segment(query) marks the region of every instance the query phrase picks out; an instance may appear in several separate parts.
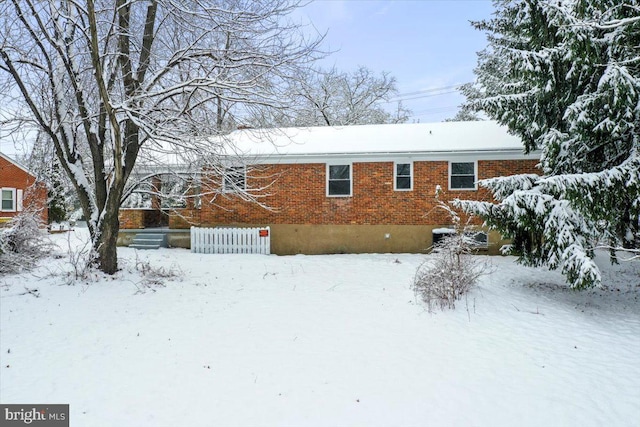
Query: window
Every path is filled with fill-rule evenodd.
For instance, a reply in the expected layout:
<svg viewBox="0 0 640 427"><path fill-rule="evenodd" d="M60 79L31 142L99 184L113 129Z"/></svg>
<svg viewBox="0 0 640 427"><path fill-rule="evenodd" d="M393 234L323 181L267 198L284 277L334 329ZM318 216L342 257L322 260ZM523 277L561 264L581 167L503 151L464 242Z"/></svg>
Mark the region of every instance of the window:
<svg viewBox="0 0 640 427"><path fill-rule="evenodd" d="M465 234L469 241L470 246L474 248L488 248L488 234L482 230L478 232L466 232Z"/></svg>
<svg viewBox="0 0 640 427"><path fill-rule="evenodd" d="M351 176L351 165L328 165L327 170L327 196L351 196L352 183Z"/></svg>
<svg viewBox="0 0 640 427"><path fill-rule="evenodd" d="M413 163L395 163L395 182L394 189L398 191L407 191L412 190L412 175Z"/></svg>
<svg viewBox="0 0 640 427"><path fill-rule="evenodd" d="M1 200L0 211L10 211L12 212L16 210L16 190L12 188L1 188Z"/></svg>
<svg viewBox="0 0 640 427"><path fill-rule="evenodd" d="M227 192L231 192L241 190L246 190L246 168L243 166L226 167L223 182L223 191Z"/></svg>
<svg viewBox="0 0 640 427"><path fill-rule="evenodd" d="M476 179L475 174L476 166L476 162L450 162L450 189L467 189L476 190L476 184L475 186Z"/></svg>

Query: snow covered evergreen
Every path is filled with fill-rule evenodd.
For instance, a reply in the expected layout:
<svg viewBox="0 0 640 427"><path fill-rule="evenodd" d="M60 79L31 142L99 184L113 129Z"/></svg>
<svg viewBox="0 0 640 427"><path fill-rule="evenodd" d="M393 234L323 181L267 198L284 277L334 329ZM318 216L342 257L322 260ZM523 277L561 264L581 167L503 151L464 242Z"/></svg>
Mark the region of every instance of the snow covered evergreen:
<svg viewBox="0 0 640 427"><path fill-rule="evenodd" d="M496 11L493 19L474 23L477 29L488 32L488 47L479 54L476 83L464 88L470 106L509 127L512 132L522 138L526 152L540 150L541 176L530 175L483 180L479 183L492 191L498 203L460 201L459 205L469 212L480 214L488 224L514 239L512 249L526 265L544 265L561 269L573 287L582 288L600 284L600 273L593 259L593 249L600 244L608 245L615 260L615 250L622 249L637 252L639 246L640 186L640 1L553 0L549 1L495 1Z"/></svg>

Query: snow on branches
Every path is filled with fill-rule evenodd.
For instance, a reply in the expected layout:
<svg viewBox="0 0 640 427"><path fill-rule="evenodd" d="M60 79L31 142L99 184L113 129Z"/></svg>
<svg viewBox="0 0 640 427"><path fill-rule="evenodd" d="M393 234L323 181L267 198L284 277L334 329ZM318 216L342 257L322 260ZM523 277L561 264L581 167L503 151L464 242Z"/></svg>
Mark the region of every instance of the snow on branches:
<svg viewBox="0 0 640 427"><path fill-rule="evenodd" d="M30 124L40 131L52 145L61 167L72 182L89 229L100 270L111 274L117 271L116 245L119 207L130 193L138 159L164 147L193 159L215 159L220 147L213 147L207 137L228 131L234 116L246 116L250 110L267 105L284 108L282 89L287 81L294 79L318 56L317 49L322 37L310 38L290 16L301 3L296 0L246 1L242 0L176 1L91 0L86 2L47 0L12 0L0 3L0 89L6 104L20 106L29 112Z"/></svg>
<svg viewBox="0 0 640 427"><path fill-rule="evenodd" d="M604 240L615 261L615 250L637 251L640 244L640 138L640 8L636 1L601 2L593 0L550 0L546 1L494 1L497 11L494 18L474 24L477 28L488 32L489 47L479 54L476 83L464 88L470 107L483 111L521 137L527 152L539 151L542 176L519 176L481 181L480 185L491 189L498 204L458 202L465 210L482 215L488 224L514 239L514 249L524 263L560 268L574 288L583 288L601 283L599 272L593 260L593 249Z"/></svg>
<svg viewBox="0 0 640 427"><path fill-rule="evenodd" d="M40 211L25 210L13 218L9 222L4 228L0 228L0 274L7 274L15 273L33 268L39 260L54 248L48 237L42 228Z"/></svg>

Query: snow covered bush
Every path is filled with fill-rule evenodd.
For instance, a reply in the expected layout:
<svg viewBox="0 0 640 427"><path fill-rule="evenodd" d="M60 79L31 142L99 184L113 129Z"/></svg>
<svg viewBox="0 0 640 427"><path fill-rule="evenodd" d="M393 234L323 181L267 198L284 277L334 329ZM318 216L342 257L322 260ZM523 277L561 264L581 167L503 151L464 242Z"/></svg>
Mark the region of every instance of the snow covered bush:
<svg viewBox="0 0 640 427"><path fill-rule="evenodd" d="M471 225L473 217L469 216L464 224L456 211L449 205L438 199L442 191L441 187L437 185L436 194L436 208L447 212L452 224L451 233L442 233L442 238L433 244L431 257L419 266L414 277L413 287L415 294L423 300L430 312L436 309L455 308L455 302L464 296L473 288L480 276L489 273L489 265L481 258L474 255L474 251L478 248L478 241L474 240L477 230Z"/></svg>
<svg viewBox="0 0 640 427"><path fill-rule="evenodd" d="M149 260L141 260L136 252L135 265L135 269L142 277L142 281L137 284L138 292L144 292L145 289L150 289L154 290L153 287L164 287L167 280L175 280L185 275L184 274L177 265L173 264L169 266L153 266Z"/></svg>
<svg viewBox="0 0 640 427"><path fill-rule="evenodd" d="M473 255L474 241L465 231L458 230L456 233L444 236L439 242L434 245L431 259L426 261L418 267L414 278L413 287L414 291L424 302L431 313L436 309L455 308L455 302L468 293L475 286L480 276L487 273L488 265L478 257Z"/></svg>
<svg viewBox="0 0 640 427"><path fill-rule="evenodd" d="M52 244L41 227L41 217L39 212L25 211L15 217L8 223L8 227L0 230L0 274L6 274L19 272L33 267L39 259L50 252L52 248Z"/></svg>

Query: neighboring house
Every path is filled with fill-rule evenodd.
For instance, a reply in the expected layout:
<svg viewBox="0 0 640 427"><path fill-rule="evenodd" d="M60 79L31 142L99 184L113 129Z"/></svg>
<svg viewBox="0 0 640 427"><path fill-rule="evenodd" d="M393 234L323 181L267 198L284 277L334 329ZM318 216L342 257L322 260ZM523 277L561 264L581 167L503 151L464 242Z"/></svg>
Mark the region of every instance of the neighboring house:
<svg viewBox="0 0 640 427"><path fill-rule="evenodd" d="M32 210L40 213L44 225L46 224L48 216L47 207L47 192L45 186L36 180L36 177L23 166L14 160L0 152L0 190L1 194L0 215L0 225L6 222L24 210Z"/></svg>
<svg viewBox="0 0 640 427"><path fill-rule="evenodd" d="M201 178L218 186L218 195L202 197L202 201L168 213L169 229L187 228L191 225L212 226L271 226L271 253L282 254L360 253L365 252L422 252L431 246L434 232L451 225L451 219L443 210L437 208L436 190L441 188L440 200L447 202L454 199L492 200L489 192L476 186L479 179L524 173L536 173L539 156L524 154L522 142L493 121L420 124L367 125L358 126L297 128L262 130L238 130L224 138L233 146L233 154L224 157L225 174L207 174ZM478 235L480 243L495 253L503 242L497 234ZM138 210L122 211L121 220L123 228L139 228L141 223L135 220ZM247 194L255 199L248 201Z"/></svg>

